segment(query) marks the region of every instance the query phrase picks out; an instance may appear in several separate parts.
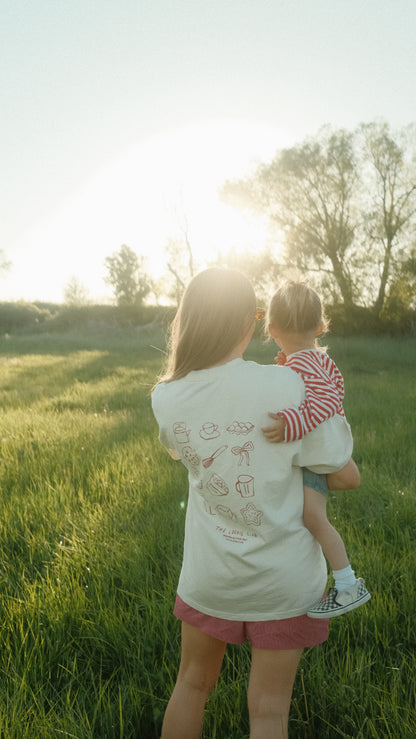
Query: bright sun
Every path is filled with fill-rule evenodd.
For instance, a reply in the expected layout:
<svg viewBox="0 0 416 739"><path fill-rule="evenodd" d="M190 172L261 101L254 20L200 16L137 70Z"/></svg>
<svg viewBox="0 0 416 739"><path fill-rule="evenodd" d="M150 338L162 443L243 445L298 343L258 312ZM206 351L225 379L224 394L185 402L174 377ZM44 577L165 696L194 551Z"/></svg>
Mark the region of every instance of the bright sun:
<svg viewBox="0 0 416 739"><path fill-rule="evenodd" d="M73 275L89 290L94 300L111 294L103 280L105 273L104 260L124 243L146 258L149 272L157 277L166 272L166 246L169 240L181 238L185 227L196 259L200 268L223 252L260 249L265 245L266 231L264 222L247 212L240 212L221 202L217 191L226 180L246 176L257 162L271 159L277 150L286 144L279 132L253 123L213 121L155 135L107 166L70 198L48 220L24 236L25 249L21 251L22 297L30 297L24 294L23 276L39 275L36 286L38 294L34 295L31 281L31 299L62 300L64 286ZM49 265L43 286L39 274L39 265L43 262Z"/></svg>
<svg viewBox="0 0 416 739"><path fill-rule="evenodd" d="M212 122L204 125L196 125L156 136L136 151L141 161L145 160L143 188L143 199L150 207L146 229L150 241L159 240L152 261L154 270L162 271L166 270L166 260L163 247L170 238L180 238L186 228L194 254L203 267L206 262L216 258L218 254L228 250L244 251L248 248L260 248L265 243L266 231L264 222L247 212L240 212L220 202L219 189L226 179L242 177L248 174L253 166L261 160L271 158L280 144L276 132L259 125L231 122ZM135 172L141 169L140 164L131 170L131 158L128 166L134 191Z"/></svg>

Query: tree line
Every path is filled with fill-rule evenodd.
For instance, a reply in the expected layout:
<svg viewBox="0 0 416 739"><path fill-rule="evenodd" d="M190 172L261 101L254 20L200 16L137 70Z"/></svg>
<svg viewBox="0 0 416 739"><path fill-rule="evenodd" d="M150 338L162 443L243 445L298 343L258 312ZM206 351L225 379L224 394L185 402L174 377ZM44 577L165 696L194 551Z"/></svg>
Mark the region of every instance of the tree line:
<svg viewBox="0 0 416 739"><path fill-rule="evenodd" d="M322 294L333 315L357 321L365 315L367 322L415 326L416 289L416 128L413 124L394 132L387 122L378 121L362 125L351 131L325 126L315 135L292 147L278 150L271 161L262 163L246 178L226 182L221 189L222 200L235 207L246 208L266 218L270 226L270 244L255 254L225 254L218 261L224 265L236 267L249 274L260 293L295 272L305 276ZM145 272L144 259L124 244L119 251L106 259L107 282L112 285L118 305L140 305L152 292L157 295L157 286ZM169 242L167 268L174 280L171 297L176 301L195 270L190 238L186 230L183 241Z"/></svg>
<svg viewBox="0 0 416 739"><path fill-rule="evenodd" d="M224 200L266 215L282 242L282 266L285 270L294 268L311 277L331 303L341 303L347 309L357 306L369 307L377 318L393 301L407 307L415 307L416 253L416 125L411 125L394 133L385 121L361 125L353 131L324 128L315 136L296 146L279 151L271 162L261 164L251 176L242 180L227 182L223 188Z"/></svg>

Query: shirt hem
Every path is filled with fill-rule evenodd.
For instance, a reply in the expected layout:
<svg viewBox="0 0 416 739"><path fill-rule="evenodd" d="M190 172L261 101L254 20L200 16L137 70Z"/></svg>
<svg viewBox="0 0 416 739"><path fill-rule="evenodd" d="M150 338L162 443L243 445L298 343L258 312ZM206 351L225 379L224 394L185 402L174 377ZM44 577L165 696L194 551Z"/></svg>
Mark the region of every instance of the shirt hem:
<svg viewBox="0 0 416 739"><path fill-rule="evenodd" d="M208 608L190 598L185 596L178 591L178 595L184 603L202 613L209 616L225 620L235 621L256 622L261 621L282 620L305 615L308 609L320 599L321 595L319 595L314 599L309 602L303 607L283 612L270 611L266 613L250 612L243 611L239 613L235 612L231 613Z"/></svg>

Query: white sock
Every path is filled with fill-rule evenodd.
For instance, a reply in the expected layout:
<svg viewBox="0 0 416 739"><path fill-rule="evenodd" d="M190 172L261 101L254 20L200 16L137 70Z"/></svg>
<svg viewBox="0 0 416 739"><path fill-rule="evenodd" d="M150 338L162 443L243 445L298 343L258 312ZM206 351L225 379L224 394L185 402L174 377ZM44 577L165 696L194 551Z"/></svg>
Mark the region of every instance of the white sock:
<svg viewBox="0 0 416 739"><path fill-rule="evenodd" d="M350 565L340 570L333 570L333 574L335 579L335 586L339 593L354 585L357 581L355 577L355 574Z"/></svg>

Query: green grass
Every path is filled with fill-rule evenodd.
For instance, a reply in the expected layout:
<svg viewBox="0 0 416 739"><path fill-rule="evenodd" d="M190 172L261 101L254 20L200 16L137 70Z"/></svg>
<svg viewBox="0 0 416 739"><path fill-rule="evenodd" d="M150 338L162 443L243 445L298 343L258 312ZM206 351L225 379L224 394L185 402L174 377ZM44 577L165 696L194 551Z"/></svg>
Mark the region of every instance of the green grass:
<svg viewBox="0 0 416 739"><path fill-rule="evenodd" d="M179 656L179 625L171 613L180 566L186 498L186 474L182 467L170 460L159 444L148 393L160 367L163 336L134 333L110 334L0 338L0 469L1 491L0 544L0 737L10 739L63 737L133 738L152 739L159 737L163 713L175 680ZM416 736L415 694L416 520L415 370L416 344L414 340L329 339L329 350L344 372L346 387L346 412L354 430L355 454L363 479L360 490L330 495L328 513L343 536L355 570L364 577L373 596L368 605L332 622L327 644L305 651L295 686L290 722L290 737L309 739L407 737ZM228 647L219 685L209 700L204 727L205 739L248 739L246 689L249 670L249 648ZM273 346L255 341L246 356L272 362Z"/></svg>

